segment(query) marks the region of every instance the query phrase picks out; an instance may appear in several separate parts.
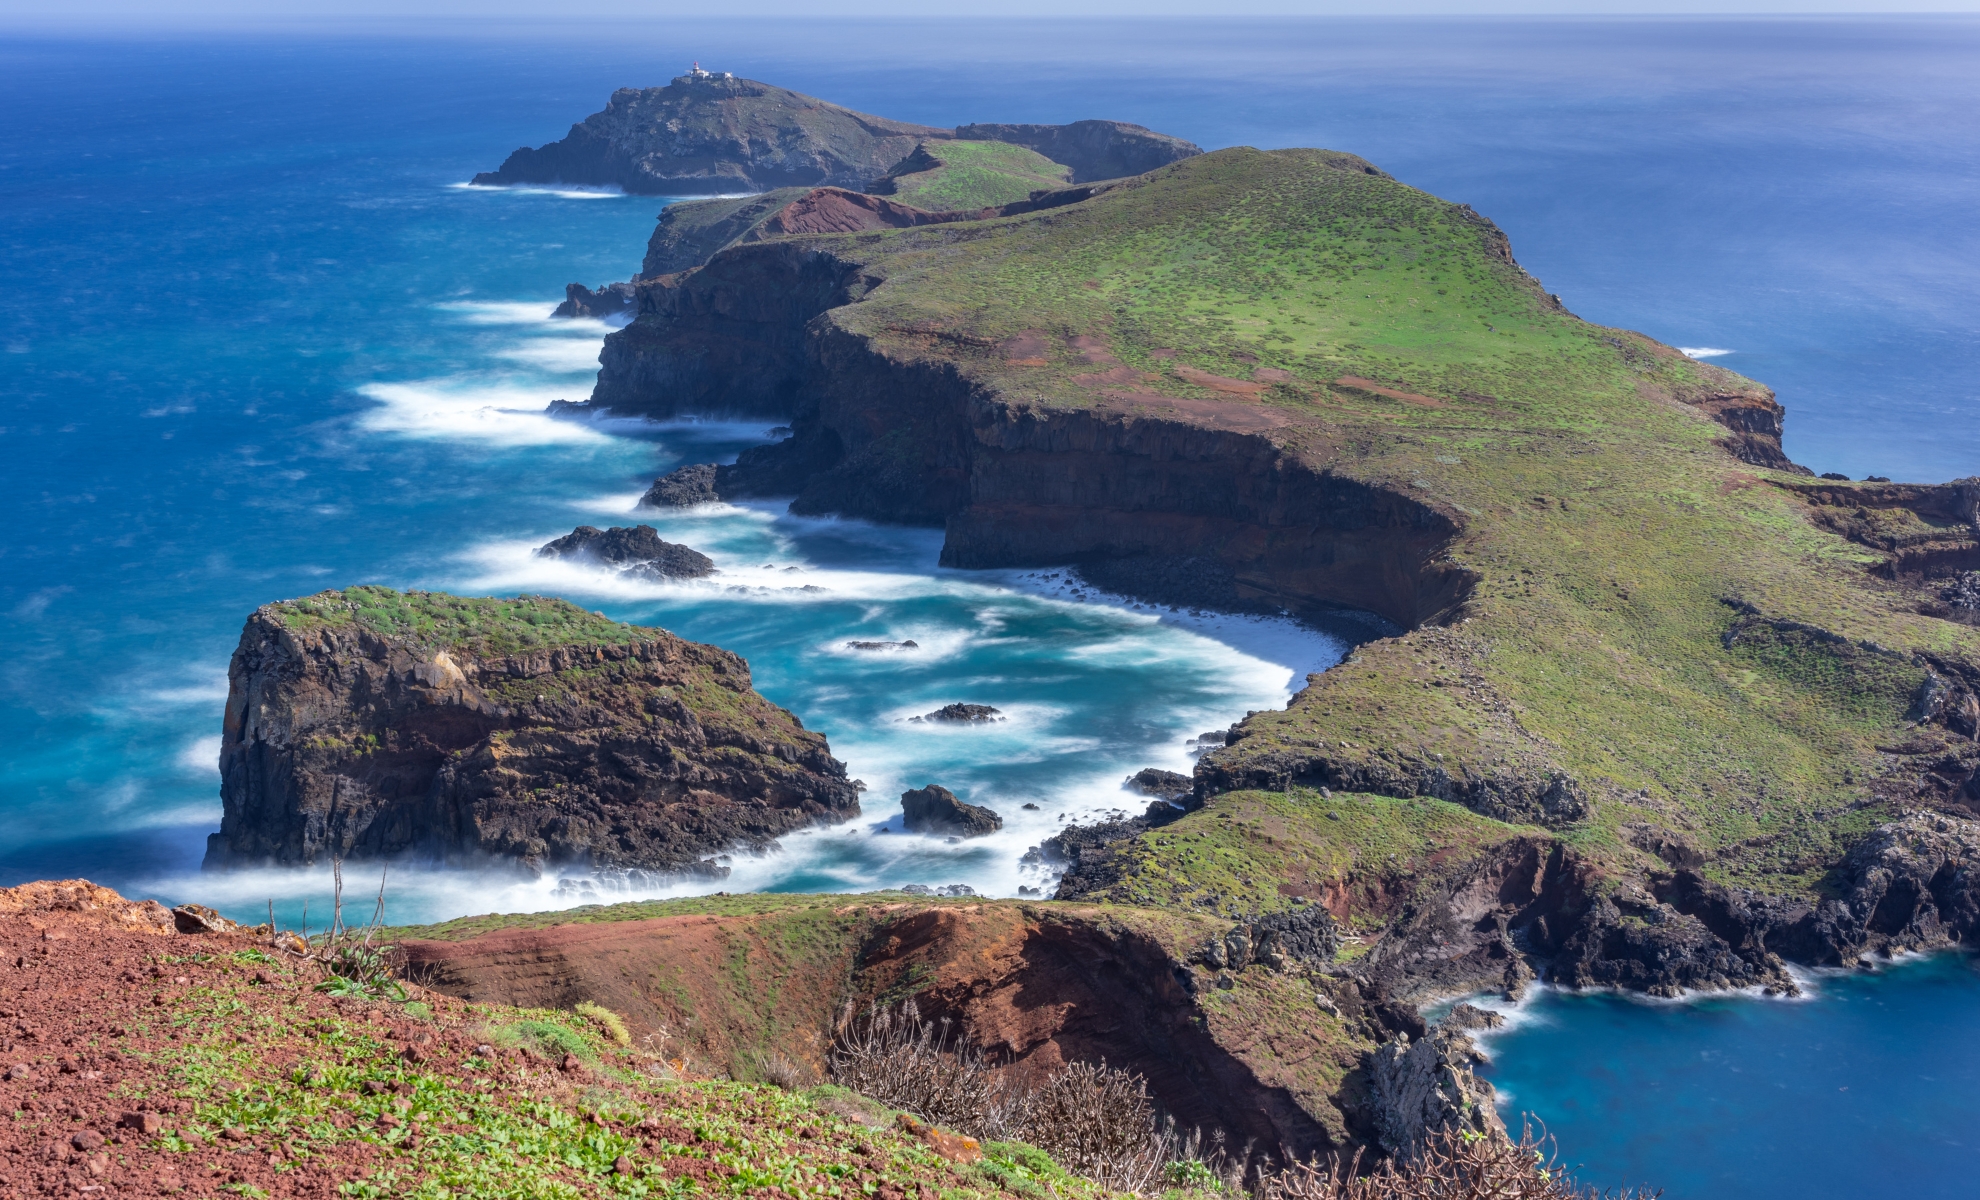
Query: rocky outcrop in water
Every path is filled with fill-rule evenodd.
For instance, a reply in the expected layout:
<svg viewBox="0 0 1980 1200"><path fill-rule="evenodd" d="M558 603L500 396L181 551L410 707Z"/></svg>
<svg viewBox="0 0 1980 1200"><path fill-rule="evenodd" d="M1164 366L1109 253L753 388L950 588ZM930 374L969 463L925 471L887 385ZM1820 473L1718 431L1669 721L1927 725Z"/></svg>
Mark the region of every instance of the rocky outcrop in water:
<svg viewBox="0 0 1980 1200"><path fill-rule="evenodd" d="M987 724L1005 720L999 710L991 706L979 704L957 702L946 705L935 711L909 719L915 723L970 724Z"/></svg>
<svg viewBox="0 0 1980 1200"><path fill-rule="evenodd" d="M1193 795L1194 782L1191 777L1177 772L1156 768L1145 768L1126 778L1123 785L1130 792L1182 804Z"/></svg>
<svg viewBox="0 0 1980 1200"><path fill-rule="evenodd" d="M1002 829L1002 817L991 809L965 803L947 789L936 784L905 792L901 796L905 830L912 832L965 837L982 836Z"/></svg>
<svg viewBox="0 0 1980 1200"><path fill-rule="evenodd" d="M637 504L643 508L677 508L717 502L721 499L717 486L719 468L714 464L696 464L685 466L656 479Z"/></svg>
<svg viewBox="0 0 1980 1200"><path fill-rule="evenodd" d="M404 855L462 863L508 862L536 870L560 865L720 877L727 870L713 857L733 848L762 848L797 828L852 819L859 811L856 790L822 738L753 691L746 662L725 650L681 640L663 630L622 625L549 598L474 599L364 587L265 606L249 619L232 660L221 755L223 819L205 855L208 868L281 865Z"/></svg>
<svg viewBox="0 0 1980 1200"><path fill-rule="evenodd" d="M581 525L572 532L543 545L534 552L539 557L576 560L616 568L622 575L656 582L705 577L716 572L714 561L693 548L663 541L651 526L642 525L604 529Z"/></svg>
<svg viewBox="0 0 1980 1200"><path fill-rule="evenodd" d="M566 299L553 310L552 316L556 318L584 318L601 319L632 314L636 308L636 300L631 282L603 284L596 291L580 283L567 284Z"/></svg>

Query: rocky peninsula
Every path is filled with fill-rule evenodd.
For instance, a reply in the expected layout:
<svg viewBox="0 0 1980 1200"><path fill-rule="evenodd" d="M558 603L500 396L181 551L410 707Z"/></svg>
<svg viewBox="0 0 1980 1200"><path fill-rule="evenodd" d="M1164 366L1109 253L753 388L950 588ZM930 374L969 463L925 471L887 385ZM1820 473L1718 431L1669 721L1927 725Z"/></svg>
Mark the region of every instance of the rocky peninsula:
<svg viewBox="0 0 1980 1200"><path fill-rule="evenodd" d="M478 599L359 586L265 606L249 618L232 661L221 755L223 818L206 851L208 869L400 856L537 870L562 866L718 878L727 873L718 856L733 849L763 848L794 829L858 816L858 794L823 738L752 690L747 663L729 652L680 639L663 630L623 625L548 598Z"/></svg>
<svg viewBox="0 0 1980 1200"><path fill-rule="evenodd" d="M1355 970L1387 996L1520 985L1529 975L1653 990L1792 984L1782 965L1956 942L1976 932L1960 868L1938 842L1964 838L1980 755L1973 749L1980 642L1949 597L1980 557L1969 487L1816 481L1781 451L1782 409L1768 389L1631 332L1582 322L1518 266L1506 236L1481 215L1404 185L1364 159L1331 151L1232 149L1183 159L1129 180L1035 193L1019 206L850 228L761 220L692 264L638 280L638 318L608 339L590 409L653 416L741 413L790 424L789 439L655 487L704 497L793 496L791 510L941 527L949 567L1076 566L1094 584L1155 600L1328 619L1346 609L1374 614L1394 629L1307 685L1286 711L1253 714L1199 760L1186 817L1083 843L1060 897L1248 912L1319 903L1371 940Z"/></svg>

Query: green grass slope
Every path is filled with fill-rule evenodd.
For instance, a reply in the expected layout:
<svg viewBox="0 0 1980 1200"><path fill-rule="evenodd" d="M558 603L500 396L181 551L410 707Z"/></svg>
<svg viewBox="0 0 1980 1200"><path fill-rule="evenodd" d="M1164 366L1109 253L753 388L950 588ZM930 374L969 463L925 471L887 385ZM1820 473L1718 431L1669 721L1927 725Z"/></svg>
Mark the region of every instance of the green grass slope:
<svg viewBox="0 0 1980 1200"><path fill-rule="evenodd" d="M916 208L935 212L988 208L1025 200L1034 191L1066 186L1072 170L1026 147L1000 142L976 141L925 142L874 189Z"/></svg>
<svg viewBox="0 0 1980 1200"><path fill-rule="evenodd" d="M1300 694L1288 710L1251 717L1238 744L1206 757L1204 769L1225 789L1304 775L1402 781L1372 790L1409 793L1438 772L1458 782L1513 770L1559 777L1585 811L1548 822L1577 848L1625 867L1649 862L1633 846L1647 828L1696 846L1718 879L1806 893L1847 843L1903 801L1881 782L1895 768L1878 745L1904 735L1907 709L1927 670L1917 651L1972 658L1975 629L1919 614L1916 595L1865 570L1879 557L1814 523L1790 473L1742 461L1726 448L1739 437L1709 414L1728 403L1764 418L1775 409L1765 388L1633 333L1579 320L1515 263L1503 234L1476 213L1400 183L1352 155L1238 148L1189 159L1060 210L980 222L810 240L862 265L880 284L828 318L896 358L949 362L979 386L1045 410L1210 404L1272 417L1274 441L1317 469L1419 499L1462 526L1445 556L1479 581L1444 624L1368 645ZM1276 818L1342 877L1385 868L1387 839L1419 836L1387 798L1355 801L1390 831L1361 848L1357 826L1289 795ZM1135 875L1108 894L1162 903L1193 870L1191 830L1218 836L1213 808L1142 842ZM1284 855L1257 860L1252 890L1269 896L1296 871Z"/></svg>

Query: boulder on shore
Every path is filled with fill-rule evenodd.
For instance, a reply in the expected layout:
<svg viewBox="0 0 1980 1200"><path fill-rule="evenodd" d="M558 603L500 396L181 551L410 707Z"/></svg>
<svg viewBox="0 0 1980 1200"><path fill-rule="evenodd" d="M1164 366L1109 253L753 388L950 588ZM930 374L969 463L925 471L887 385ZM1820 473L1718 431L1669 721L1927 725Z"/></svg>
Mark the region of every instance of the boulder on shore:
<svg viewBox="0 0 1980 1200"><path fill-rule="evenodd" d="M964 803L947 789L936 784L904 792L902 798L905 828L910 832L950 835L965 837L982 836L1001 829L1003 824L1000 815L988 808Z"/></svg>
<svg viewBox="0 0 1980 1200"><path fill-rule="evenodd" d="M619 568L623 574L655 580L683 579L704 577L716 572L713 560L690 547L663 541L649 525L603 529L581 525L571 533L547 543L535 551L538 557L575 559Z"/></svg>

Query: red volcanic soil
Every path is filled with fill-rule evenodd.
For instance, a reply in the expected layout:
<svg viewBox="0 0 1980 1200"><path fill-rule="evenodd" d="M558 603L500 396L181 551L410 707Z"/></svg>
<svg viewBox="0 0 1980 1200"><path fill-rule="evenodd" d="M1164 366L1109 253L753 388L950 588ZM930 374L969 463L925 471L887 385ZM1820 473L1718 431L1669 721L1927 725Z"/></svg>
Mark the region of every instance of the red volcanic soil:
<svg viewBox="0 0 1980 1200"><path fill-rule="evenodd" d="M1240 987L1203 1003L1214 981L1184 959L1197 942L1226 925L1180 914L1125 919L1110 910L1057 904L867 901L820 897L808 907L749 913L677 915L496 930L459 940L406 942L410 973L432 989L482 1002L566 1008L588 998L622 1013L636 1040L662 1038L696 1070L748 1072L755 1054L770 1048L822 1071L837 1022L846 1011L912 994L927 1015L950 1018L1004 1070L1033 1076L1073 1061L1102 1062L1143 1074L1163 1108L1182 1122L1306 1154L1339 1148L1344 1122L1330 1095L1357 1058L1335 1025L1315 1018L1312 985L1294 975L1248 970Z"/></svg>
<svg viewBox="0 0 1980 1200"><path fill-rule="evenodd" d="M349 1147L344 1154L315 1155L307 1167L277 1172L294 1158L294 1146L229 1141L200 1154L169 1150L165 1144L195 1109L173 1067L173 1054L188 1036L175 1022L182 999L193 989L211 987L224 976L241 987L242 1004L300 1023L335 1004L309 991L292 969L242 968L230 955L267 938L176 934L171 914L153 901L137 905L84 880L0 889L0 1109L12 1118L0 1122L0 1195L200 1196L230 1184L255 1186L270 1196L329 1197L334 1181L352 1176L369 1156Z"/></svg>
<svg viewBox="0 0 1980 1200"><path fill-rule="evenodd" d="M902 1132L868 1127L888 1114L769 1089L708 1081L667 1066L654 1054L580 1037L596 1063L514 1035L559 1016L463 1002L411 985L412 1003L330 998L314 989L326 977L318 963L286 948L267 929L178 933L172 913L80 880L0 890L0 1196L211 1197L227 1194L319 1200L404 1194L425 1180L458 1195L620 1196L631 1182L665 1195L681 1195L688 1179L733 1191L733 1145L773 1147L843 1181L847 1195L889 1200L1000 1192L997 1185L933 1159L950 1136L919 1127ZM585 1148L606 1143L602 1164L581 1161Z"/></svg>

